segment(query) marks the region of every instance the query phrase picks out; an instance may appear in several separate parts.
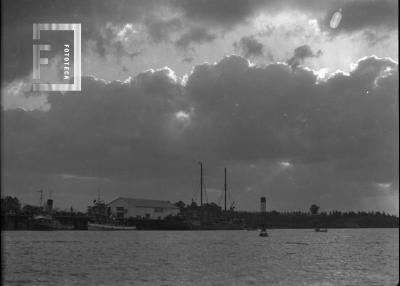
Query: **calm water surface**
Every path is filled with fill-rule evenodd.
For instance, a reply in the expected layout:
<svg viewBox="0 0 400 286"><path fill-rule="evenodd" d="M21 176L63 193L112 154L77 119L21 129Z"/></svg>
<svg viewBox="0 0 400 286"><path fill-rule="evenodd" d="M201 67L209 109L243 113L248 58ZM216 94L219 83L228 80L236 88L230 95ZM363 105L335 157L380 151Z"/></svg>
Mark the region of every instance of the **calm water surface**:
<svg viewBox="0 0 400 286"><path fill-rule="evenodd" d="M328 233L316 233L311 230L269 230L269 238L260 238L257 231L134 231L127 232L65 231L44 232L24 231L15 231L3 232L3 281L5 285L250 285L397 285L399 278L399 229L330 229Z"/></svg>

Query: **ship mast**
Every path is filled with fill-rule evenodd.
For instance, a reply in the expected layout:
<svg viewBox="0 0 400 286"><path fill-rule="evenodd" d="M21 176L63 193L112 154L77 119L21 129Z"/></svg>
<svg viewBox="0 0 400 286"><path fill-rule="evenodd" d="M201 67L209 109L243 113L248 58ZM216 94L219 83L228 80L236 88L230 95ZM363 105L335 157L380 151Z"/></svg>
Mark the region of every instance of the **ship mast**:
<svg viewBox="0 0 400 286"><path fill-rule="evenodd" d="M43 207L43 190L42 189L38 191L40 194L40 207Z"/></svg>
<svg viewBox="0 0 400 286"><path fill-rule="evenodd" d="M201 161L199 161L200 167L200 223L202 227L204 222L203 205L203 166Z"/></svg>
<svg viewBox="0 0 400 286"><path fill-rule="evenodd" d="M202 162L199 162L200 166L200 205L203 206L203 167Z"/></svg>
<svg viewBox="0 0 400 286"><path fill-rule="evenodd" d="M227 194L227 170L225 167L224 172L224 176L225 174L224 179L225 177L224 182L224 209L226 213L227 208L226 210Z"/></svg>

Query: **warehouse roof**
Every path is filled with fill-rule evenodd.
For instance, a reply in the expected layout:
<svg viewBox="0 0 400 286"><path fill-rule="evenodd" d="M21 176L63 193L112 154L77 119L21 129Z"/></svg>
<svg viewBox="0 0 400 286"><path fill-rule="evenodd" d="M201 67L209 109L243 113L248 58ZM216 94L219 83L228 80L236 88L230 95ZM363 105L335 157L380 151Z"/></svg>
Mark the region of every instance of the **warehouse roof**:
<svg viewBox="0 0 400 286"><path fill-rule="evenodd" d="M171 201L154 200L144 199L139 199L123 197L118 197L110 202L108 205L118 200L122 200L126 202L129 206L130 207L153 207L170 208L174 208L178 209L178 207L170 202Z"/></svg>

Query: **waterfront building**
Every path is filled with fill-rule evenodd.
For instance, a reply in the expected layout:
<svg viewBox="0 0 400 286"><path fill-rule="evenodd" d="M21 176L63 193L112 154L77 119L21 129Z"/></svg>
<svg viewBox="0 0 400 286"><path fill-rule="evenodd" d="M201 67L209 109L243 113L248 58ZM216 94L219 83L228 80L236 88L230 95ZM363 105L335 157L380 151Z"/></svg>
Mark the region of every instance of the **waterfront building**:
<svg viewBox="0 0 400 286"><path fill-rule="evenodd" d="M169 215L178 215L180 208L168 201L141 199L119 197L107 204L107 206L111 215L118 219L131 218L162 219L163 219Z"/></svg>

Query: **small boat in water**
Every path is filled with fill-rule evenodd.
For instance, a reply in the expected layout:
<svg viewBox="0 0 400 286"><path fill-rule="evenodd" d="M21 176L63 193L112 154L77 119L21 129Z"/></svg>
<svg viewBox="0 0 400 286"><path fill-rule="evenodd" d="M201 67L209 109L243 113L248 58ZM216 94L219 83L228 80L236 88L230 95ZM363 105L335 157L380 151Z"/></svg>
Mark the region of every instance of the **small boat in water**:
<svg viewBox="0 0 400 286"><path fill-rule="evenodd" d="M89 222L88 225L88 230L108 230L112 231L119 230L136 230L136 226L128 226L116 225L112 225L92 223Z"/></svg>
<svg viewBox="0 0 400 286"><path fill-rule="evenodd" d="M316 233L317 232L328 232L328 229L326 228L320 228L318 227L314 229Z"/></svg>
<svg viewBox="0 0 400 286"><path fill-rule="evenodd" d="M33 218L33 230L72 230L74 226L70 225L64 225L62 224L57 220L53 217L47 214L42 214L44 215L38 215Z"/></svg>
<svg viewBox="0 0 400 286"><path fill-rule="evenodd" d="M34 230L54 230L55 228L55 226L53 218L49 216L43 215L38 215L33 218L34 221L33 226Z"/></svg>
<svg viewBox="0 0 400 286"><path fill-rule="evenodd" d="M259 234L260 237L268 237L268 234L265 228L263 228Z"/></svg>

